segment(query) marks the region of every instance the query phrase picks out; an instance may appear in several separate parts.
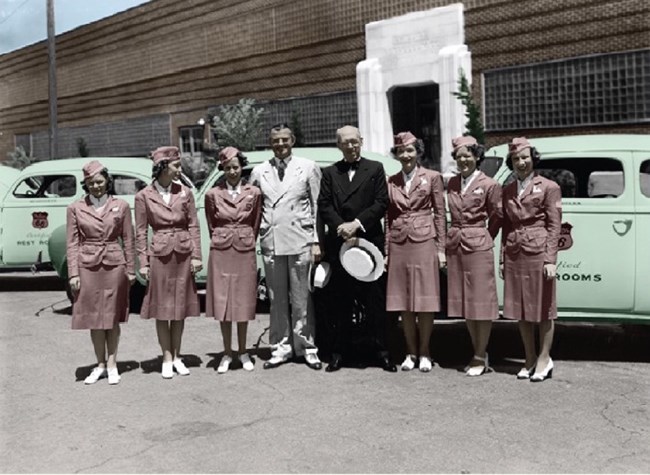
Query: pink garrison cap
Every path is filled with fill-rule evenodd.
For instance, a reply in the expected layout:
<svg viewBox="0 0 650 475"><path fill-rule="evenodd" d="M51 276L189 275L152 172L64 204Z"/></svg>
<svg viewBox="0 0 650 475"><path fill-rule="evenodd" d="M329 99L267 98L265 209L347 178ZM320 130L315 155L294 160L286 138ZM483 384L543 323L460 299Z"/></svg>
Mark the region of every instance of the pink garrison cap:
<svg viewBox="0 0 650 475"><path fill-rule="evenodd" d="M474 137L470 136L460 136L452 139L452 143L453 151L455 152L462 147L467 147L473 145L477 145L477 141Z"/></svg>
<svg viewBox="0 0 650 475"><path fill-rule="evenodd" d="M180 155L178 147L172 146L162 146L151 152L151 156L155 165L161 162L166 160L171 161L179 159Z"/></svg>
<svg viewBox="0 0 650 475"><path fill-rule="evenodd" d="M86 163L82 168L84 181L94 176L102 171L106 167L96 160Z"/></svg>
<svg viewBox="0 0 650 475"><path fill-rule="evenodd" d="M417 139L411 132L407 131L408 132L401 132L394 136L394 147L402 146L406 146L416 143Z"/></svg>
<svg viewBox="0 0 650 475"><path fill-rule="evenodd" d="M228 146L222 149L219 153L219 163L223 166L227 162L234 158L238 155L239 151L236 147Z"/></svg>
<svg viewBox="0 0 650 475"><path fill-rule="evenodd" d="M513 138L508 147L509 149L509 153L516 153L521 151L527 148L531 148L532 146L526 137L517 137Z"/></svg>

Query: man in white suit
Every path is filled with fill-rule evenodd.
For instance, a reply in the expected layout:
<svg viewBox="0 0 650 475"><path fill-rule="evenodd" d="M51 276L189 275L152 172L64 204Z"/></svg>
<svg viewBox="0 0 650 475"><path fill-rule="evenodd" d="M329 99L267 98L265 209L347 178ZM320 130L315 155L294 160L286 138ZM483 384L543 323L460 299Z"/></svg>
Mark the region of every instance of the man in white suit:
<svg viewBox="0 0 650 475"><path fill-rule="evenodd" d="M292 155L292 148L295 142L295 137L287 124L278 124L270 130L270 143L275 157L253 168L249 181L261 189L263 198L263 212L260 230L260 239L270 300L270 342L272 349L272 358L263 365L265 369L274 368L288 361L293 355L303 357L310 368L318 370L322 367L314 341L315 322L313 305L308 287L310 262L318 262L322 256L316 228L317 204L320 188L321 171L317 164L310 160Z"/></svg>

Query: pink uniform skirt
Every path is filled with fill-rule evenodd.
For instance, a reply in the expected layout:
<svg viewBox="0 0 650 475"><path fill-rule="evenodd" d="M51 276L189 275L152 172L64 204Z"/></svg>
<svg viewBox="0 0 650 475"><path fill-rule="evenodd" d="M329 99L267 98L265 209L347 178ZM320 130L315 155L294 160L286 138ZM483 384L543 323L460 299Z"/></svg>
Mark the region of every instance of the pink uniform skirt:
<svg viewBox="0 0 650 475"><path fill-rule="evenodd" d="M243 322L253 320L255 316L257 295L257 270L255 250L240 252L233 248L223 250L211 249L210 251L206 292L206 317L211 317L221 321Z"/></svg>
<svg viewBox="0 0 650 475"><path fill-rule="evenodd" d="M453 252L447 251L448 283L448 316L461 317L471 320L494 320L498 318L498 307L493 249L473 252L465 252L459 247Z"/></svg>
<svg viewBox="0 0 650 475"><path fill-rule="evenodd" d="M79 269L80 289L73 302L72 329L110 330L119 322L124 322L128 321L129 299L129 285L124 265L112 266L106 266L101 264L95 267Z"/></svg>
<svg viewBox="0 0 650 475"><path fill-rule="evenodd" d="M200 316L200 306L195 283L190 266L191 255L173 252L169 255L158 257L154 256L150 257L150 278L141 309L141 317L145 319L153 318L159 320L182 320L189 316Z"/></svg>
<svg viewBox="0 0 650 475"><path fill-rule="evenodd" d="M503 314L505 318L536 322L546 321L557 317L556 296L556 280L546 280L543 275L544 254L542 253L532 255L521 252L513 256L506 253L504 265L504 307Z"/></svg>
<svg viewBox="0 0 650 475"><path fill-rule="evenodd" d="M439 267L435 242L431 240L417 243L408 240L400 244L389 243L389 258L387 282L386 303L386 311L433 312L440 311L440 286Z"/></svg>

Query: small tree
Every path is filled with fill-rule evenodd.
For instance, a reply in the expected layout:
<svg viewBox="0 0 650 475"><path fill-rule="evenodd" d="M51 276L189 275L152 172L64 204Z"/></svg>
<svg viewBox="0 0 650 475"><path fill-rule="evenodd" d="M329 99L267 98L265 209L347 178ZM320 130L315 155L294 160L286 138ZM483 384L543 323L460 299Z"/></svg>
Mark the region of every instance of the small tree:
<svg viewBox="0 0 650 475"><path fill-rule="evenodd" d="M76 142L79 156L82 157L88 157L90 154L87 144L84 138L78 138Z"/></svg>
<svg viewBox="0 0 650 475"><path fill-rule="evenodd" d="M33 163L40 161L31 155L28 155L23 147L24 146L17 146L14 150L7 153L7 159L4 164L13 168L22 170Z"/></svg>
<svg viewBox="0 0 650 475"><path fill-rule="evenodd" d="M220 147L233 146L243 151L254 150L257 138L261 131L263 107L255 107L255 99L240 99L237 104L221 106L217 114L213 117L212 126L215 130L217 138L217 142Z"/></svg>
<svg viewBox="0 0 650 475"><path fill-rule="evenodd" d="M290 122L290 127L296 139L295 146L300 147L305 147L305 140L300 118L300 114L297 110L293 109L291 113Z"/></svg>
<svg viewBox="0 0 650 475"><path fill-rule="evenodd" d="M485 134L483 125L481 119L480 108L474 101L470 86L467 78L463 69L459 69L460 77L458 81L458 91L451 93L459 99L466 109L465 114L467 121L465 125L466 131L464 135L471 135L481 144L485 144Z"/></svg>

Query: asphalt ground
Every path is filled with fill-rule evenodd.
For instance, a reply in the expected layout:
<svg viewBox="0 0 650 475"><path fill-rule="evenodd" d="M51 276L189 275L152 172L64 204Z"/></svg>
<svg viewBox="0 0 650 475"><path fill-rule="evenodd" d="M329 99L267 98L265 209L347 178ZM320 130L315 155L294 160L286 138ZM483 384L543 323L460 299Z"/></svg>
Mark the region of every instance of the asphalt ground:
<svg viewBox="0 0 650 475"><path fill-rule="evenodd" d="M299 363L290 363L273 370L262 370L262 361L268 358L268 314L262 314L250 325L248 347L255 356L256 370L249 374L237 366L224 376L215 372L223 350L217 321L201 317L187 320L182 354L193 374L164 381L160 376L160 360L154 325L133 314L123 327L118 361L123 382L110 387L105 379L89 387L82 382L95 364L88 332L70 330L70 306L55 276L0 274L0 372L1 396L0 469L3 473L210 473L215 472L280 473L645 473L650 469L650 327L558 323L553 354L556 367L552 379L539 384L516 380L514 374L521 368L523 352L515 323L500 321L495 324L489 348L493 372L478 378L467 378L461 370L472 353L464 321L438 321L431 342L436 365L431 373L409 372L387 373L378 368L345 368L335 374L314 371ZM396 363L404 356L400 333L390 340Z"/></svg>

